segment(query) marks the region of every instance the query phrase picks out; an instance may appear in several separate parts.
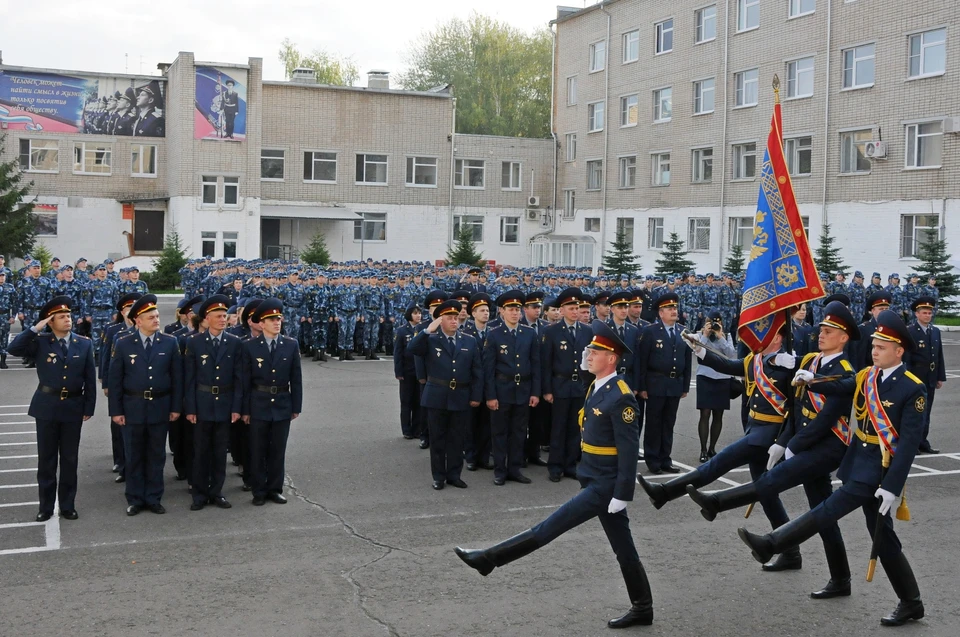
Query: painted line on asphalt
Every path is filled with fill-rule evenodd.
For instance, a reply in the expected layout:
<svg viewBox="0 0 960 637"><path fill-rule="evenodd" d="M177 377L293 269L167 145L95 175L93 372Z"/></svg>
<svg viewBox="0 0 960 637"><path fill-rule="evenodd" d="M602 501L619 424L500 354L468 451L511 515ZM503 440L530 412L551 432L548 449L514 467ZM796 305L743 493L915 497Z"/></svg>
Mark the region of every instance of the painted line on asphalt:
<svg viewBox="0 0 960 637"><path fill-rule="evenodd" d="M13 421L11 422L0 422L0 426L17 425L21 425L36 424L32 421Z"/></svg>
<svg viewBox="0 0 960 637"><path fill-rule="evenodd" d="M16 503L0 504L0 508L11 508L23 506L34 506L39 505L39 501L34 501L30 502L20 502Z"/></svg>
<svg viewBox="0 0 960 637"><path fill-rule="evenodd" d="M21 523L14 523L0 524L0 530L7 529L28 527L43 526L47 523L43 522L23 522Z"/></svg>
<svg viewBox="0 0 960 637"><path fill-rule="evenodd" d="M37 470L34 468L24 468L20 469L0 469L0 474L7 473L30 472L34 472Z"/></svg>
<svg viewBox="0 0 960 637"><path fill-rule="evenodd" d="M0 435L35 435L36 431L19 431L17 432L0 432Z"/></svg>
<svg viewBox="0 0 960 637"><path fill-rule="evenodd" d="M24 446L35 445L38 443L35 441L30 441L26 442L20 442L4 443L0 443L0 447L13 446Z"/></svg>
<svg viewBox="0 0 960 637"><path fill-rule="evenodd" d="M26 405L0 405L0 409L6 409L23 408L27 408L30 406L25 404Z"/></svg>
<svg viewBox="0 0 960 637"><path fill-rule="evenodd" d="M6 413L0 413L0 417L17 416L25 416L29 414L26 412L8 412Z"/></svg>
<svg viewBox="0 0 960 637"><path fill-rule="evenodd" d="M27 488L36 488L37 484L30 483L32 484L27 484L5 485L0 485L0 489L4 489Z"/></svg>
<svg viewBox="0 0 960 637"><path fill-rule="evenodd" d="M26 455L4 456L0 456L0 461L4 460L23 459L38 458L37 453L32 455Z"/></svg>

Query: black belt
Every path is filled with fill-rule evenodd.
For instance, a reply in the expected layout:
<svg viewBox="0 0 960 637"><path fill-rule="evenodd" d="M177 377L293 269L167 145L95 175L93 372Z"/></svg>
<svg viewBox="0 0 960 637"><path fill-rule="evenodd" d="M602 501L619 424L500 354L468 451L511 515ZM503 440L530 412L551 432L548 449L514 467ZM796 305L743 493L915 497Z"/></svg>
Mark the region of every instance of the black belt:
<svg viewBox="0 0 960 637"><path fill-rule="evenodd" d="M128 396L133 396L140 397L146 400L152 400L156 398L161 398L170 395L171 391L154 391L150 390L142 391L124 390L124 394Z"/></svg>
<svg viewBox="0 0 960 637"><path fill-rule="evenodd" d="M571 374L561 374L555 373L553 374L554 378L563 379L568 379L572 381L579 381L579 372L574 372Z"/></svg>
<svg viewBox="0 0 960 637"><path fill-rule="evenodd" d="M268 393L272 395L284 393L289 393L289 386L277 386L255 385L254 389L259 392Z"/></svg>
<svg viewBox="0 0 960 637"><path fill-rule="evenodd" d="M526 375L516 374L512 376L505 374L497 373L495 376L496 380L504 381L509 382L514 382L518 384L532 380L531 379L531 375Z"/></svg>
<svg viewBox="0 0 960 637"><path fill-rule="evenodd" d="M427 383L438 386L445 386L452 390L459 388L457 387L464 388L469 387L470 383L459 383L455 380L457 379L447 380L427 376Z"/></svg>
<svg viewBox="0 0 960 637"><path fill-rule="evenodd" d="M82 396L83 394L82 390L70 391L65 388L59 389L47 386L39 385L37 390L46 394L59 395L61 401L67 398L73 398Z"/></svg>
<svg viewBox="0 0 960 637"><path fill-rule="evenodd" d="M198 383L197 388L200 391L214 395L218 395L222 393L229 393L233 391L233 385L225 386L210 386L199 384Z"/></svg>
<svg viewBox="0 0 960 637"><path fill-rule="evenodd" d="M665 376L666 377L672 378L676 378L677 376L678 375L676 371L672 371L668 373L654 372L650 372L651 375Z"/></svg>

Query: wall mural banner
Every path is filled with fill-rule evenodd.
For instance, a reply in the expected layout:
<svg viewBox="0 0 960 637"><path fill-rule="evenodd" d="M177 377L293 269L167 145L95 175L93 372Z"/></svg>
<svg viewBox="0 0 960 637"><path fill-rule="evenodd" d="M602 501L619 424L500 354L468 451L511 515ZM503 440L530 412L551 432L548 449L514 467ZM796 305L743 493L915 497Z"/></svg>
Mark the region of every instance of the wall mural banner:
<svg viewBox="0 0 960 637"><path fill-rule="evenodd" d="M164 106L165 84L157 79L148 78L79 76L28 71L0 69L0 121L8 129L19 130L126 136L165 137Z"/></svg>
<svg viewBox="0 0 960 637"><path fill-rule="evenodd" d="M195 126L195 139L210 139L224 141L243 141L246 135L247 96L247 69L196 66Z"/></svg>

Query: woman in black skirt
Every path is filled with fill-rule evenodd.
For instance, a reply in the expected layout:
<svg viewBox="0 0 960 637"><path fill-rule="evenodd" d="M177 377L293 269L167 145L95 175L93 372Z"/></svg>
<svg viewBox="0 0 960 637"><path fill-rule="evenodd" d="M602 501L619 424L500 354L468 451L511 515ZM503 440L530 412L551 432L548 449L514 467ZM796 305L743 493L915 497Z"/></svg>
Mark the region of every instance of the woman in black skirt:
<svg viewBox="0 0 960 637"><path fill-rule="evenodd" d="M716 371L700 364L697 370L697 408L700 413L698 428L701 447L700 463L704 463L716 454L715 447L721 432L724 412L730 409L730 394L731 376ZM698 337L701 341L729 358L736 358L736 350L730 337L724 331L720 312L713 312L707 319Z"/></svg>

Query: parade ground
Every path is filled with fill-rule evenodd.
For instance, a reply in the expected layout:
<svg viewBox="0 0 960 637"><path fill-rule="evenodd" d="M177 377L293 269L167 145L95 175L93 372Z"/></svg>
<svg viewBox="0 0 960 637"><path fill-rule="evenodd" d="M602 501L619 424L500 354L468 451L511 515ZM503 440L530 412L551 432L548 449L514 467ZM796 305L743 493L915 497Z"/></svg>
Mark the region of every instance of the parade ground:
<svg viewBox="0 0 960 637"><path fill-rule="evenodd" d="M514 636L605 635L607 619L621 615L630 605L616 560L597 521L588 522L532 555L482 577L455 557L453 546L485 547L532 526L577 492L577 481L548 482L545 467L527 468L532 485L494 486L492 471L463 472L468 489L432 490L428 453L400 435L397 388L391 360L315 363L304 360L304 411L292 425L286 464L288 504L254 507L230 464L224 494L234 507L190 512L186 482L176 482L171 459L166 464L165 515L126 516L123 486L114 483L106 402L101 394L95 415L82 429L76 521L32 522L37 512L36 437L27 406L37 383L36 373L12 359L12 370L0 373L0 635L22 637L37 635L370 636ZM870 546L862 514L853 513L841 522L853 575L853 596L817 602L807 596L829 579L819 538L804 544L802 571L765 574L735 534L739 525L761 533L770 527L759 509L746 521L740 509L707 523L687 497L655 511L639 488L628 510L635 539L654 591L655 625L627 629L626 634L666 636L756 636L873 635L898 601L881 568L872 583L864 582ZM960 523L960 397L960 332L943 333L948 382L936 396L930 440L942 453L917 457L906 490L912 521L894 523L920 583L927 618L899 629L900 635L956 636L960 619L960 547L954 534ZM681 405L673 457L681 467L695 467L699 453L693 392ZM791 517L808 510L802 490L796 488L783 496ZM737 412L727 412L721 447L742 434ZM744 468L708 488L726 488L749 480ZM160 316L169 323L174 300L163 299Z"/></svg>

